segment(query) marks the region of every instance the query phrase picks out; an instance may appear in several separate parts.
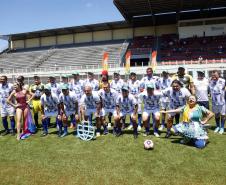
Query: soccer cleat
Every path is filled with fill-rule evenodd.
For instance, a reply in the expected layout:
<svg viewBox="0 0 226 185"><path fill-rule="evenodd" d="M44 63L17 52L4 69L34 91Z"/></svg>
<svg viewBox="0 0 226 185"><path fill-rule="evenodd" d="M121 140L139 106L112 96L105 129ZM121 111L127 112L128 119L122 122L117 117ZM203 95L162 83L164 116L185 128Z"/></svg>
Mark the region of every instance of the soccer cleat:
<svg viewBox="0 0 226 185"><path fill-rule="evenodd" d="M131 125L129 125L127 129L130 130L132 130L133 126Z"/></svg>
<svg viewBox="0 0 226 185"><path fill-rule="evenodd" d="M139 125L137 129L139 130L137 131L141 131L141 129L142 129L140 125Z"/></svg>
<svg viewBox="0 0 226 185"><path fill-rule="evenodd" d="M108 123L108 128L111 128L111 123Z"/></svg>
<svg viewBox="0 0 226 185"><path fill-rule="evenodd" d="M106 128L105 130L104 128L103 135L107 135L108 133L108 129Z"/></svg>
<svg viewBox="0 0 226 185"><path fill-rule="evenodd" d="M146 132L142 134L144 135L142 136L146 137L151 134L148 132Z"/></svg>
<svg viewBox="0 0 226 185"><path fill-rule="evenodd" d="M220 131L220 128L218 127L216 127L214 131L214 133L216 133Z"/></svg>
<svg viewBox="0 0 226 185"><path fill-rule="evenodd" d="M47 132L43 132L41 135L41 137L44 137L48 135L48 133Z"/></svg>
<svg viewBox="0 0 226 185"><path fill-rule="evenodd" d="M138 138L138 134L136 133L133 134L135 140L136 139Z"/></svg>
<svg viewBox="0 0 226 185"><path fill-rule="evenodd" d="M16 133L15 130L12 130L11 132L11 136L15 136Z"/></svg>
<svg viewBox="0 0 226 185"><path fill-rule="evenodd" d="M158 138L161 136L156 132L154 132L154 136Z"/></svg>
<svg viewBox="0 0 226 185"><path fill-rule="evenodd" d="M101 133L100 135L100 132L97 132L96 135L96 137L100 137Z"/></svg>
<svg viewBox="0 0 226 185"><path fill-rule="evenodd" d="M170 131L169 133L168 131L165 136L165 138L169 138L171 135Z"/></svg>
<svg viewBox="0 0 226 185"><path fill-rule="evenodd" d="M67 131L66 133L65 131L60 137L62 138L68 135Z"/></svg>
<svg viewBox="0 0 226 185"><path fill-rule="evenodd" d="M8 135L10 132L7 130L5 131L0 135L4 136Z"/></svg>
<svg viewBox="0 0 226 185"><path fill-rule="evenodd" d="M162 124L159 128L159 131L163 131L164 130L164 126Z"/></svg>
<svg viewBox="0 0 226 185"><path fill-rule="evenodd" d="M219 134L223 134L224 132L224 128L222 128L219 130Z"/></svg>
<svg viewBox="0 0 226 185"><path fill-rule="evenodd" d="M122 134L121 130L120 132L117 132L115 136L118 137L120 137Z"/></svg>
<svg viewBox="0 0 226 185"><path fill-rule="evenodd" d="M61 137L62 133L61 131L58 131L58 137Z"/></svg>

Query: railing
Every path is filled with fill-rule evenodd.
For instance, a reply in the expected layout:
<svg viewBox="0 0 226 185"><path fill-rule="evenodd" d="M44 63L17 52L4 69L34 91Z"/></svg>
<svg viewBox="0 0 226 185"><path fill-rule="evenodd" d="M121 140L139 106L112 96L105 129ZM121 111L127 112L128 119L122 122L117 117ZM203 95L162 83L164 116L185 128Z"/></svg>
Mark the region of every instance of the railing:
<svg viewBox="0 0 226 185"><path fill-rule="evenodd" d="M101 64L97 64L99 65L93 65L75 66L69 66L59 67L55 66L46 68L28 68L20 69L16 68L8 69L2 69L2 73L9 74L14 74L19 73L23 74L30 73L34 73L32 74L43 72L43 73L47 73L63 71L87 71L87 70L95 72L95 71L100 70L101 70L102 67ZM158 67L161 68L164 66L179 65L201 65L212 64L216 63L217 64L221 64L222 62L222 66L226 66L226 59L223 59L219 60L212 60L194 61L169 61L165 62L163 61L158 63ZM113 69L120 68L120 65L118 64L109 64L109 69ZM148 65L143 63L141 67L146 66Z"/></svg>

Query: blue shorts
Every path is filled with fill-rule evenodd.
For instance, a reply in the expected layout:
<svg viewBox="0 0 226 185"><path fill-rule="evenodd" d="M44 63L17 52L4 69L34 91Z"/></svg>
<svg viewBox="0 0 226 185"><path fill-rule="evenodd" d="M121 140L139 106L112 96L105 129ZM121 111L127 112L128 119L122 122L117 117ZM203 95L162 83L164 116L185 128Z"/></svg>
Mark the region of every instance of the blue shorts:
<svg viewBox="0 0 226 185"><path fill-rule="evenodd" d="M200 102L196 102L201 106L203 106L208 109L209 109L209 101L198 101Z"/></svg>

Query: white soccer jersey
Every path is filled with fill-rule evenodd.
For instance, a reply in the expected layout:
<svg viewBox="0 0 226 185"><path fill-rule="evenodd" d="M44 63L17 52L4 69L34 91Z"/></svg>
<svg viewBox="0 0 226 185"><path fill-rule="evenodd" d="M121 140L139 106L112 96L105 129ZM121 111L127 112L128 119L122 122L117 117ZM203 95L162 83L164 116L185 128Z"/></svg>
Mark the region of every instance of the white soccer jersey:
<svg viewBox="0 0 226 185"><path fill-rule="evenodd" d="M144 104L144 110L154 110L158 109L159 111L160 107L160 100L162 96L162 93L159 91L154 91L154 94L150 96L147 93L147 91L145 91L139 94L139 102Z"/></svg>
<svg viewBox="0 0 226 185"><path fill-rule="evenodd" d="M82 80L78 80L80 81L74 81L70 83L69 84L69 90L75 93L77 99L80 100L83 94L84 85L84 81Z"/></svg>
<svg viewBox="0 0 226 185"><path fill-rule="evenodd" d="M171 87L172 79L170 78L164 79L166 78L159 78L158 82L159 88L160 90L164 90L170 87ZM162 96L161 101L164 102L169 102L170 101L168 97L166 96Z"/></svg>
<svg viewBox="0 0 226 185"><path fill-rule="evenodd" d="M66 97L62 92L59 97L59 102L64 104L64 108L66 113L71 114L75 113L76 105L77 101L78 103L76 96L74 92L69 92L69 93Z"/></svg>
<svg viewBox="0 0 226 185"><path fill-rule="evenodd" d="M116 105L119 106L120 110L123 114L131 114L134 110L134 108L137 103L137 102L133 95L131 94L129 94L128 97L125 98L121 95L119 95L116 101Z"/></svg>
<svg viewBox="0 0 226 185"><path fill-rule="evenodd" d="M209 86L211 94L212 100L212 104L217 105L224 105L225 103L225 80L221 78L220 77L217 81L211 80L210 81Z"/></svg>
<svg viewBox="0 0 226 185"><path fill-rule="evenodd" d="M91 96L87 96L85 93L82 97L81 100L80 104L81 102L81 106L83 106L87 109L86 110L92 109L96 109L96 106L99 102L100 104L100 97L97 92L93 91Z"/></svg>
<svg viewBox="0 0 226 185"><path fill-rule="evenodd" d="M86 79L84 82L84 86L88 85L92 87L92 91L98 91L99 89L99 82L95 79L94 78L91 82L89 79Z"/></svg>
<svg viewBox="0 0 226 185"><path fill-rule="evenodd" d="M44 108L44 111L45 115L52 114L56 114L58 111L58 107L59 101L58 97L54 94L50 95L51 96L46 96L46 94L43 94L41 97L41 104Z"/></svg>
<svg viewBox="0 0 226 185"><path fill-rule="evenodd" d="M13 91L13 84L9 83L8 83L4 85L0 84L0 106L2 109L12 107L11 105L7 104L7 99L12 91Z"/></svg>
<svg viewBox="0 0 226 185"><path fill-rule="evenodd" d="M159 86L158 81L159 77L155 76L153 76L150 78L147 76L146 76L142 78L140 82L142 88L146 89L148 84L150 84L151 83L155 85L155 89L159 89Z"/></svg>
<svg viewBox="0 0 226 185"><path fill-rule="evenodd" d="M124 81L121 79L117 80L119 81L112 80L111 85L110 83L111 88L115 90L119 93L121 93L122 86L124 85Z"/></svg>
<svg viewBox="0 0 226 185"><path fill-rule="evenodd" d="M51 94L57 96L59 99L60 92L61 94L61 89L60 84L56 83L48 83L48 84L51 88Z"/></svg>
<svg viewBox="0 0 226 185"><path fill-rule="evenodd" d="M116 104L116 100L118 96L117 90L116 92L114 89L110 89L110 92L108 93L106 93L102 88L98 93L102 99L103 107L105 109L115 109Z"/></svg>
<svg viewBox="0 0 226 185"><path fill-rule="evenodd" d="M191 95L191 94L188 89L184 88L182 88L178 91L173 91L172 87L169 88L162 91L163 95L169 97L170 101L170 109L176 109L185 105L186 103L187 98Z"/></svg>
<svg viewBox="0 0 226 185"><path fill-rule="evenodd" d="M201 80L196 79L194 80L195 92L197 99L198 102L207 101L209 101L208 95L208 91L209 83L208 79L204 78L205 79Z"/></svg>
<svg viewBox="0 0 226 185"><path fill-rule="evenodd" d="M133 95L135 96L133 97L137 97L140 92L140 81L138 80L134 81L130 80L128 80L129 92Z"/></svg>

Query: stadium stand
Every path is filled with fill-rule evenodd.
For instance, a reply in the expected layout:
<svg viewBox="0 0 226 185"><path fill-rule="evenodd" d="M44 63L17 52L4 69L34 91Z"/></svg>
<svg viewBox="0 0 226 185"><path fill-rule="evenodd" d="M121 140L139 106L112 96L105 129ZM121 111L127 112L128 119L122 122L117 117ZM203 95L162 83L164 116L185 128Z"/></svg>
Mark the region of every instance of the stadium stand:
<svg viewBox="0 0 226 185"><path fill-rule="evenodd" d="M226 58L226 36L222 35L221 36L203 37L199 37L195 36L191 38L179 39L179 36L175 34L171 34L173 35L165 35L161 36L161 48L160 50L161 60L165 61L186 60L186 61L193 60L218 59L225 58Z"/></svg>
<svg viewBox="0 0 226 185"><path fill-rule="evenodd" d="M102 57L104 52L109 52L109 65L115 65L119 64L121 55L121 49L127 50L129 43L121 41L116 42L109 42L104 44L100 44L88 43L82 46L64 46L52 47L39 51L32 51L26 50L10 52L0 57L1 68L7 69L14 68L38 68L63 67L67 66L78 67L78 69L84 68L85 66L101 64Z"/></svg>
<svg viewBox="0 0 226 185"><path fill-rule="evenodd" d="M141 67L151 64L153 50L157 51L158 73L166 69L173 72L179 64L187 67L190 71L204 68L195 64L204 64L209 66L209 70L216 66L220 67L223 66L222 71L226 68L226 37L224 31L226 28L226 15L225 17L226 4L225 0L213 0L202 1L192 0L190 1L182 0L178 2L178 0L167 1L161 0L156 1L142 0L112 0L125 19L125 21L108 22L95 24L36 31L32 32L5 35L8 39L9 49L0 54L0 73L9 74L29 73L30 76L37 73L45 75L49 72L61 74L77 70L85 75L87 71L98 73L102 70L101 62L105 51L109 53L109 72L118 71L124 71L126 51L131 51L130 63L131 71L138 71L141 76L144 72Z"/></svg>

